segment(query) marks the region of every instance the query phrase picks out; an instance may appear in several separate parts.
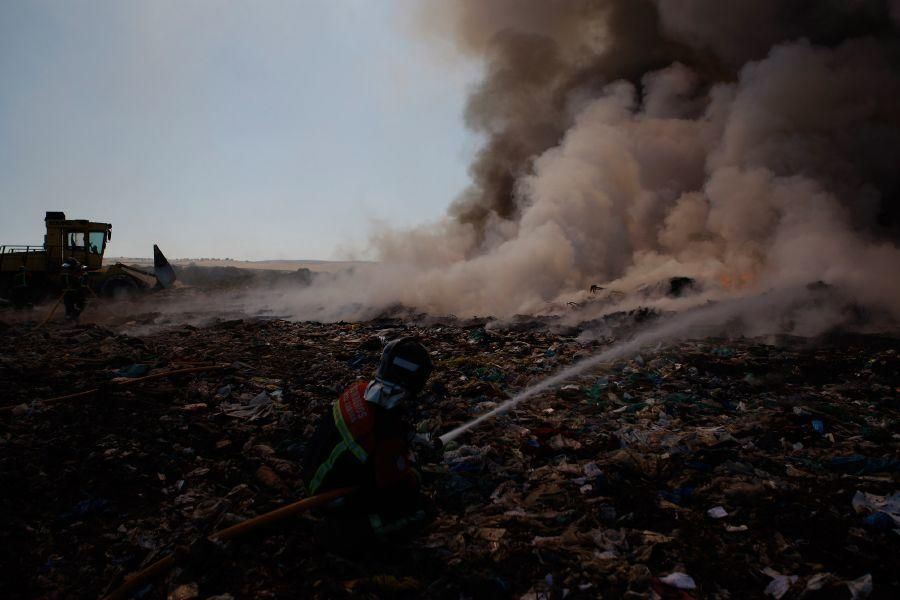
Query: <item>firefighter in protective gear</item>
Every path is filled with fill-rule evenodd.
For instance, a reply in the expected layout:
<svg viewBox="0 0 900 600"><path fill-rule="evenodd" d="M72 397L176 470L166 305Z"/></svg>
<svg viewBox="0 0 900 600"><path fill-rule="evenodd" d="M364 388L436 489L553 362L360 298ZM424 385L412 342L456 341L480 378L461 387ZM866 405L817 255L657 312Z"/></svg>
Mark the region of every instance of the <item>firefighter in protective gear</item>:
<svg viewBox="0 0 900 600"><path fill-rule="evenodd" d="M357 486L361 489L353 496L342 499L343 506L332 507L329 517L352 524L352 536L370 533L382 538L404 529L425 517L419 489L418 476L413 467L414 456L409 448L414 432L402 415L424 387L434 367L427 351L416 339L405 337L391 342L385 346L374 380L352 383L334 404L332 410L321 419L307 450L304 465L309 492L315 494L340 487Z"/></svg>
<svg viewBox="0 0 900 600"><path fill-rule="evenodd" d="M82 266L78 260L70 257L62 265L63 300L67 318L72 320L77 321L85 306L85 297L83 289L86 275L83 270Z"/></svg>
<svg viewBox="0 0 900 600"><path fill-rule="evenodd" d="M14 278L12 293L12 300L13 304L16 309L22 309L29 305L29 280L30 276L25 266L21 265Z"/></svg>

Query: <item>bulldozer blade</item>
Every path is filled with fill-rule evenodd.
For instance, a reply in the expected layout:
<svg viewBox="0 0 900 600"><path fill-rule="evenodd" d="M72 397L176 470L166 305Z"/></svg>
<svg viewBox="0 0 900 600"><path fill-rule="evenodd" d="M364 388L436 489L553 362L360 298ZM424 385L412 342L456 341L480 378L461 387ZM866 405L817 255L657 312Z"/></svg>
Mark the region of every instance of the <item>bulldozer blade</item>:
<svg viewBox="0 0 900 600"><path fill-rule="evenodd" d="M158 282L161 287L166 288L170 286L176 279L176 275L173 268L160 250L157 245L153 245L154 257L154 272Z"/></svg>

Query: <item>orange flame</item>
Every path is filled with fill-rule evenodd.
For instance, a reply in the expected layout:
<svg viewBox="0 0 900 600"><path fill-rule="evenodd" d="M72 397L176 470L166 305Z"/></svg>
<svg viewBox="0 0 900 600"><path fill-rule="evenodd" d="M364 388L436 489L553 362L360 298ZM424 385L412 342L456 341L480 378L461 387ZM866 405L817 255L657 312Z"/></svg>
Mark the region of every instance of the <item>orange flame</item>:
<svg viewBox="0 0 900 600"><path fill-rule="evenodd" d="M751 285L755 282L756 278L755 274L751 272L745 272L734 275L727 273L724 274L719 277L719 282L722 287L728 290L737 290L745 288Z"/></svg>

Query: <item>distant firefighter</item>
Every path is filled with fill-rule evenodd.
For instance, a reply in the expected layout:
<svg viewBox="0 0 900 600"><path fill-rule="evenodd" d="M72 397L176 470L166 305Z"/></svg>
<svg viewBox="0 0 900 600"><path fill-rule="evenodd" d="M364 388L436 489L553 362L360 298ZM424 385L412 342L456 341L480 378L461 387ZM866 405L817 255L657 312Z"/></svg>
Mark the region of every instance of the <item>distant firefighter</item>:
<svg viewBox="0 0 900 600"><path fill-rule="evenodd" d="M30 288L29 284L31 275L23 264L19 268L14 278L12 293L12 303L16 309L22 309L29 305L30 301Z"/></svg>
<svg viewBox="0 0 900 600"><path fill-rule="evenodd" d="M86 279L86 273L80 262L74 258L68 258L62 265L63 300L66 312L66 318L77 322L85 307L86 301L84 292L84 288Z"/></svg>

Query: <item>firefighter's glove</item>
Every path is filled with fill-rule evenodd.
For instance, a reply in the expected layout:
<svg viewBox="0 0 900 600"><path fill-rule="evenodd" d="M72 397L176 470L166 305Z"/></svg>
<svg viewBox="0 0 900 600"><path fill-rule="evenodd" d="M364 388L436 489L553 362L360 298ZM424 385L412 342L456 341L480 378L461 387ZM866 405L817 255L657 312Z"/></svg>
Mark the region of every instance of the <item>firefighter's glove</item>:
<svg viewBox="0 0 900 600"><path fill-rule="evenodd" d="M422 464L433 463L438 463L442 461L444 447L439 437L432 437L428 434L417 434L412 441L412 446L417 458L418 462Z"/></svg>

